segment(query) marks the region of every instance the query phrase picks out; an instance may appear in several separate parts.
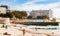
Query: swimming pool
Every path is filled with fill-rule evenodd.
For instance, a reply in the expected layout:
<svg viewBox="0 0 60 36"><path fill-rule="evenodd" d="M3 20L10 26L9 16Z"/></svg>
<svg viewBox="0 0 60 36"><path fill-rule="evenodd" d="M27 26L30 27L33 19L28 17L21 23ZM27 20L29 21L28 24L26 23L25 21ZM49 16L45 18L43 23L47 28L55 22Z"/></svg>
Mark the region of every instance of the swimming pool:
<svg viewBox="0 0 60 36"><path fill-rule="evenodd" d="M33 26L31 25L27 27L30 29L58 29L60 27L58 26Z"/></svg>

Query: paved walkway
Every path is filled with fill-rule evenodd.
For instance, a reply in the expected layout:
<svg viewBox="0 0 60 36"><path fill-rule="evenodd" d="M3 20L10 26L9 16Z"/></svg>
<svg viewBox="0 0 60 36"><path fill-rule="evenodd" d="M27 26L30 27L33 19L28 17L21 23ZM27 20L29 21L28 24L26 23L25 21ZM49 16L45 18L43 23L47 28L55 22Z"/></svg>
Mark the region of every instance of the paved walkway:
<svg viewBox="0 0 60 36"><path fill-rule="evenodd" d="M5 35L2 34L6 32L9 34L11 34L11 36L23 36L23 30L24 28L25 30L25 35L24 36L58 36L56 34L52 34L52 33L39 31L39 32L32 30L31 30L27 28L22 27L18 27L11 25L10 26L9 25L7 29L3 28L0 28L0 36L7 36ZM22 26L24 25L19 25ZM6 35L8 36L10 35Z"/></svg>
<svg viewBox="0 0 60 36"><path fill-rule="evenodd" d="M11 36L21 36L22 35L22 31L20 31L16 29L9 27L7 28L9 29L1 28L0 29L0 34L3 35L3 33L8 32L6 33L11 34Z"/></svg>

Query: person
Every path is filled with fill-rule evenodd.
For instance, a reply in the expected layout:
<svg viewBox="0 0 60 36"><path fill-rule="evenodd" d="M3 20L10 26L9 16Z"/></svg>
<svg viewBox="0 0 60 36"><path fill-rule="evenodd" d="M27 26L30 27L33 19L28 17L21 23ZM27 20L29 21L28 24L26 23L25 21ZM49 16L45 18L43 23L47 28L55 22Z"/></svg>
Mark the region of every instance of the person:
<svg viewBox="0 0 60 36"><path fill-rule="evenodd" d="M7 30L7 25L5 27Z"/></svg>
<svg viewBox="0 0 60 36"><path fill-rule="evenodd" d="M54 34L54 32L51 33Z"/></svg>
<svg viewBox="0 0 60 36"><path fill-rule="evenodd" d="M37 28L35 26L35 28L37 32Z"/></svg>
<svg viewBox="0 0 60 36"><path fill-rule="evenodd" d="M53 31L51 36L55 36Z"/></svg>
<svg viewBox="0 0 60 36"><path fill-rule="evenodd" d="M4 35L7 35L7 32L5 32Z"/></svg>
<svg viewBox="0 0 60 36"><path fill-rule="evenodd" d="M4 23L2 27L4 28Z"/></svg>
<svg viewBox="0 0 60 36"><path fill-rule="evenodd" d="M25 35L25 29L23 29L23 35Z"/></svg>

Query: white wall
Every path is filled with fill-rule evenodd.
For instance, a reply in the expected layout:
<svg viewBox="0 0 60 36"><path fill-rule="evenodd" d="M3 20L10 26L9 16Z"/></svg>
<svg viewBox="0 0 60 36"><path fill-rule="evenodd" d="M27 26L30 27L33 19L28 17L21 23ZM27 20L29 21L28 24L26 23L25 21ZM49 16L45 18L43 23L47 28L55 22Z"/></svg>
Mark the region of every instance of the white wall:
<svg viewBox="0 0 60 36"><path fill-rule="evenodd" d="M4 7L0 7L0 15L1 13L5 14L6 12L6 8Z"/></svg>

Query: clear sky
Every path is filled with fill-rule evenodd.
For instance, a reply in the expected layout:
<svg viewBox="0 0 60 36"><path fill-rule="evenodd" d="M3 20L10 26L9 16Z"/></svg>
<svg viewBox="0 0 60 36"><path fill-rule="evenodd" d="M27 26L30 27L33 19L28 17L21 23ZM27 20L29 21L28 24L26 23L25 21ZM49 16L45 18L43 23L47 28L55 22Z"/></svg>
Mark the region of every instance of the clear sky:
<svg viewBox="0 0 60 36"><path fill-rule="evenodd" d="M9 7L9 9L18 10L24 10L28 11L35 10L39 10L44 9L45 10L52 9L53 11L54 18L55 17L60 17L60 0L0 0L0 5L8 5Z"/></svg>

